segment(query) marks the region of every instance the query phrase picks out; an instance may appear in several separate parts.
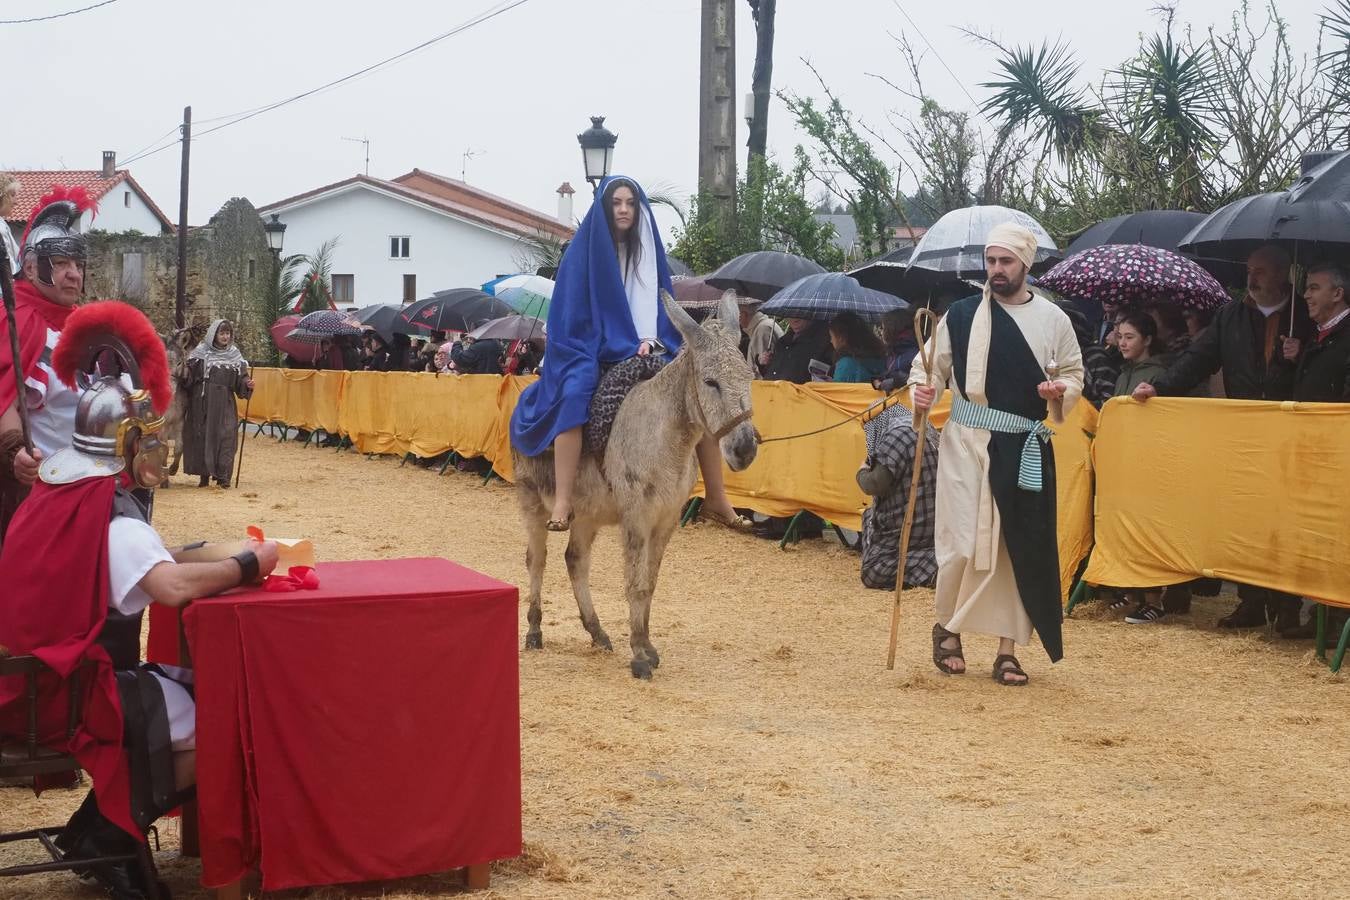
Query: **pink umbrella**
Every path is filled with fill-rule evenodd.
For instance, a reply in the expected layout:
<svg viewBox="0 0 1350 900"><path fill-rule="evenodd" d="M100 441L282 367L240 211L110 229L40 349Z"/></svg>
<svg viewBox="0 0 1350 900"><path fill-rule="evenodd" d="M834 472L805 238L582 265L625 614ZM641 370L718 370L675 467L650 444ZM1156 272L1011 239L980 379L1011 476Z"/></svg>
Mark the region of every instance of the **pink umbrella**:
<svg viewBox="0 0 1350 900"><path fill-rule="evenodd" d="M321 355L321 345L317 343L309 343L288 338L287 335L294 330L301 317L297 314L289 314L278 319L269 329L274 345L280 350L298 362L312 366Z"/></svg>

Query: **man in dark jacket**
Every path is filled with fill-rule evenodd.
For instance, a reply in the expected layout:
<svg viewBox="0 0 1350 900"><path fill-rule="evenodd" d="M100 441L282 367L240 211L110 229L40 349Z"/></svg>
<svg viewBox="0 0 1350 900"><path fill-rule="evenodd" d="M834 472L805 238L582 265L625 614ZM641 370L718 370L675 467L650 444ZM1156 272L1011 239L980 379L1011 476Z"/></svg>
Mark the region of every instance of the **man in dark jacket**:
<svg viewBox="0 0 1350 900"><path fill-rule="evenodd" d="M1310 317L1318 328L1312 340L1305 346L1296 338L1286 339L1284 349L1285 358L1297 362L1292 399L1302 402L1350 402L1350 313L1346 293L1350 278L1345 268L1335 264L1323 264L1309 268L1306 279L1305 296Z"/></svg>
<svg viewBox="0 0 1350 900"><path fill-rule="evenodd" d="M1295 367L1284 354L1283 337L1306 341L1313 332L1312 322L1301 305L1291 305L1290 256L1283 248L1272 244L1260 247L1247 258L1247 293L1243 299L1230 302L1219 310L1211 324L1198 334L1184 353L1156 380L1138 385L1132 395L1141 402L1158 395L1181 397L1221 370L1226 396L1231 399L1284 400L1292 398ZM1272 618L1281 630L1298 626L1301 599L1267 589L1239 585L1240 603L1232 613L1218 621L1219 628L1258 628Z"/></svg>
<svg viewBox="0 0 1350 900"><path fill-rule="evenodd" d="M825 322L791 317L788 321L788 330L779 338L764 374L764 379L789 381L800 385L812 381L809 365L813 359L830 366L833 361L833 350L830 340L828 326Z"/></svg>

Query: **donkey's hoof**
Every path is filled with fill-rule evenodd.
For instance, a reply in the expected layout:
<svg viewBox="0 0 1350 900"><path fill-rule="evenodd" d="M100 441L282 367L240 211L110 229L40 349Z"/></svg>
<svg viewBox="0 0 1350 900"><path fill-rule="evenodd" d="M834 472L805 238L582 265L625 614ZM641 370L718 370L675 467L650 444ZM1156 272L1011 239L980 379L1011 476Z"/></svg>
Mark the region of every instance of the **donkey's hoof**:
<svg viewBox="0 0 1350 900"><path fill-rule="evenodd" d="M650 664L653 669L659 668L661 661L659 653L653 648L648 648L646 652L647 657Z"/></svg>
<svg viewBox="0 0 1350 900"><path fill-rule="evenodd" d="M611 641L606 633L602 632L592 637L592 646L603 651L612 652L613 648Z"/></svg>
<svg viewBox="0 0 1350 900"><path fill-rule="evenodd" d="M542 649L543 645L542 638L542 633L527 633L525 641L525 649L532 649L537 650Z"/></svg>
<svg viewBox="0 0 1350 900"><path fill-rule="evenodd" d="M648 661L640 659L633 659L631 662L631 670L633 677L645 680L651 680L652 676L652 667Z"/></svg>

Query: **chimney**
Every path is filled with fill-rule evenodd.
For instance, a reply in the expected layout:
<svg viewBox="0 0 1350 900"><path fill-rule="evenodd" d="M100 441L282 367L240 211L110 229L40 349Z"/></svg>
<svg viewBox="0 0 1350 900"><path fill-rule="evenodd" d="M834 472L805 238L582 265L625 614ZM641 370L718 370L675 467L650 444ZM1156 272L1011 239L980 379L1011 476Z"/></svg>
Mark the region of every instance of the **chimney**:
<svg viewBox="0 0 1350 900"><path fill-rule="evenodd" d="M102 177L109 180L115 176L116 164L116 151L106 150L102 152Z"/></svg>
<svg viewBox="0 0 1350 900"><path fill-rule="evenodd" d="M1325 162L1340 155L1344 151L1334 150L1329 150L1325 151L1317 151L1306 153L1301 157L1300 172L1300 177L1308 175L1310 171Z"/></svg>
<svg viewBox="0 0 1350 900"><path fill-rule="evenodd" d="M575 192L569 182L565 182L557 189L558 199L558 209L557 218L565 224L571 225L573 221L573 196Z"/></svg>

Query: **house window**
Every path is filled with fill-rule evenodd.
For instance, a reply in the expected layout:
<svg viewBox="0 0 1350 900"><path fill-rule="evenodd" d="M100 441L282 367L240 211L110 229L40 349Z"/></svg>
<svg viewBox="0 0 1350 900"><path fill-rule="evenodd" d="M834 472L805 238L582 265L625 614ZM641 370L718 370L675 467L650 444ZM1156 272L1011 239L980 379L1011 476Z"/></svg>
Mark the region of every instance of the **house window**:
<svg viewBox="0 0 1350 900"><path fill-rule="evenodd" d="M395 259L406 259L410 258L410 238L407 236L390 236L390 258Z"/></svg>
<svg viewBox="0 0 1350 900"><path fill-rule="evenodd" d="M416 274L403 274L403 304L409 304L417 301L416 290Z"/></svg>
<svg viewBox="0 0 1350 900"><path fill-rule="evenodd" d="M253 280L255 276L255 258L249 258L247 265L247 276L248 280Z"/></svg>
<svg viewBox="0 0 1350 900"><path fill-rule="evenodd" d="M124 207L130 208L131 204L131 193L128 189L128 191L124 191Z"/></svg>
<svg viewBox="0 0 1350 900"><path fill-rule="evenodd" d="M354 303L354 274L334 274L331 278L333 297L335 303Z"/></svg>

